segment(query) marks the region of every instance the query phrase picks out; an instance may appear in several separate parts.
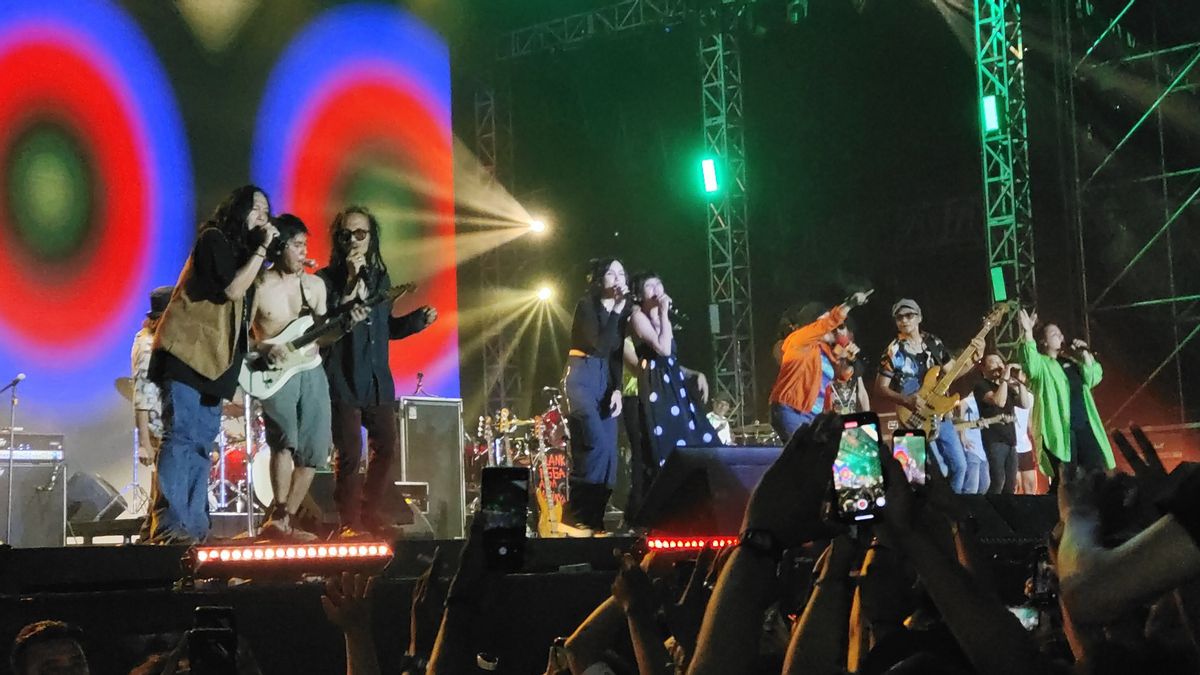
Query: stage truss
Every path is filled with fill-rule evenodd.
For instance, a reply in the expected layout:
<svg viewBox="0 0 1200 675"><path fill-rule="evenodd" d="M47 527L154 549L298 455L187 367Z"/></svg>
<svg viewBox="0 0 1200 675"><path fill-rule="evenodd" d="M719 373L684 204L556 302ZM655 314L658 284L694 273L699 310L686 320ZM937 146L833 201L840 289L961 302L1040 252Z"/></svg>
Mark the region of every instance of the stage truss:
<svg viewBox="0 0 1200 675"><path fill-rule="evenodd" d="M1036 302L1035 264L1025 90L1024 46L1021 35L1021 15L1019 3L1014 0L975 0L975 37L977 76L979 96L985 226L989 270L999 268L1008 286L1008 295L1029 305ZM1013 311L995 331L996 346L1003 352L1011 352L1020 338L1020 330ZM987 122L994 104L994 123Z"/></svg>
<svg viewBox="0 0 1200 675"><path fill-rule="evenodd" d="M1106 325L1137 323L1156 339L1125 346L1149 358L1128 396L1106 415L1105 426L1121 425L1134 406L1142 413L1167 408L1160 394L1171 388L1178 414L1162 421L1197 429L1200 424L1188 421L1189 409L1185 394L1185 350L1200 332L1200 294L1191 257L1194 244L1195 209L1200 192L1200 145L1180 132L1178 117L1171 119L1171 105L1194 114L1195 93L1200 85L1200 25L1171 19L1149 3L1132 0L1101 4L1100 0L1084 0L1071 4L1056 17L1056 62L1068 64L1069 71L1059 78L1060 97L1069 126L1073 191L1069 205L1075 229L1077 264L1084 324L1089 338ZM1150 387L1158 379L1164 386L1155 398ZM1136 93L1119 84L1136 83Z"/></svg>

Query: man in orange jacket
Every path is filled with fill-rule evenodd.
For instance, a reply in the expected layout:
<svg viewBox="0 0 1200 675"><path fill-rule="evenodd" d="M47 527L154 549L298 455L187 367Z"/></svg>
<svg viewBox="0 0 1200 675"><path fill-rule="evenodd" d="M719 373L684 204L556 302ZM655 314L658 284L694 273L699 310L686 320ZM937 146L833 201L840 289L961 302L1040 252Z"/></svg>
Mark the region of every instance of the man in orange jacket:
<svg viewBox="0 0 1200 675"><path fill-rule="evenodd" d="M794 328L783 341L779 373L770 395L771 424L784 445L799 427L808 423L823 410L825 393L834 375L834 358L831 347L835 341L834 331L843 323L852 309L865 304L872 291L868 290L854 294L810 323Z"/></svg>

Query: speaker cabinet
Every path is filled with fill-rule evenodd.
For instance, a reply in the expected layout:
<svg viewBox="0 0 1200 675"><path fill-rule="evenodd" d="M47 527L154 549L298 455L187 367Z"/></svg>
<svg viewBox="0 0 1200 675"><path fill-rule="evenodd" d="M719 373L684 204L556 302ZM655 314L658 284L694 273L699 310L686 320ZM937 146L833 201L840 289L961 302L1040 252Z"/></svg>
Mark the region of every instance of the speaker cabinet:
<svg viewBox="0 0 1200 675"><path fill-rule="evenodd" d="M435 537L443 539L464 537L465 491L463 457L462 400L425 397L401 397L396 404L397 423L400 439L400 461L393 464L393 475L390 482L428 483L427 515ZM395 515L412 517L408 513Z"/></svg>
<svg viewBox="0 0 1200 675"><path fill-rule="evenodd" d="M15 461L13 465L11 539L7 543L14 547L26 548L63 546L65 542L66 510L66 497L65 462L60 461L32 462ZM8 464L6 456L0 463L0 524L0 539L4 538L8 520Z"/></svg>

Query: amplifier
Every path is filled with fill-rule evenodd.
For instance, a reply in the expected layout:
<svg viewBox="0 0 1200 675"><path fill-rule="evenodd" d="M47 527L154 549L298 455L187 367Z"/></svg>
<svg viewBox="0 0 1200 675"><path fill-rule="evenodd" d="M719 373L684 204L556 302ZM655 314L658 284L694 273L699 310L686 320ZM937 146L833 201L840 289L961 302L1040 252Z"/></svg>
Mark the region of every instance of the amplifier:
<svg viewBox="0 0 1200 675"><path fill-rule="evenodd" d="M14 436L15 453L12 459L17 462L60 462L65 459L64 446L64 436L60 434L42 434L18 433ZM0 461L7 463L9 457L9 434L0 434Z"/></svg>
<svg viewBox="0 0 1200 675"><path fill-rule="evenodd" d="M437 538L461 538L464 534L465 506L465 489L463 459L462 400L427 397L401 397L396 403L397 424L400 440L400 456L394 467L389 482L395 485L397 481L428 484L426 502L422 505ZM398 518L409 514L394 513Z"/></svg>
<svg viewBox="0 0 1200 675"><path fill-rule="evenodd" d="M12 481L12 512L10 545L23 548L63 546L65 541L66 513L65 462L38 462L18 461L14 458ZM3 539L8 526L8 464L6 459L0 466L0 538Z"/></svg>

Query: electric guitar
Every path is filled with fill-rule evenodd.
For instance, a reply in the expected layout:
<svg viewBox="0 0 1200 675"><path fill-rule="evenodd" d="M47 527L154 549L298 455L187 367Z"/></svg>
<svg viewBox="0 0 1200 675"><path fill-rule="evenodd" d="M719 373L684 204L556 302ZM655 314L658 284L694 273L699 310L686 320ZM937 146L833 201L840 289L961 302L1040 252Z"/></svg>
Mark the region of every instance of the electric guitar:
<svg viewBox="0 0 1200 675"><path fill-rule="evenodd" d="M537 530L539 537L560 537L565 536L565 532L560 532L563 505L557 501L553 485L550 480L544 434L543 420L541 416L534 416L535 432L538 442L538 451L535 459L540 465L540 488L535 492L539 508L539 514Z"/></svg>
<svg viewBox="0 0 1200 675"><path fill-rule="evenodd" d="M980 356L973 345L969 344L952 362L953 367L943 373L942 366L931 367L923 379L922 385L915 395L923 402L915 411L902 406L897 408L897 419L901 428L910 429L923 429L929 438L934 438L938 421L955 407L960 399L959 395L949 393L950 386L969 368L973 367L976 357ZM984 319L982 329L975 335L975 339L981 339L1000 322L1009 310L1009 303L997 303Z"/></svg>
<svg viewBox="0 0 1200 675"><path fill-rule="evenodd" d="M294 375L320 366L322 361L315 342L331 334L346 334L353 326L348 310L354 305L348 305L337 309L321 323L317 324L312 316L302 316L292 321L276 336L259 342L259 348L246 353L238 378L239 386L253 398L266 399L278 392ZM408 283L371 296L361 304L370 308L384 302L393 301L415 289L415 284ZM273 364L269 364L265 354L275 345L284 345L287 349L286 355Z"/></svg>
<svg viewBox="0 0 1200 675"><path fill-rule="evenodd" d="M1015 416L1010 414L1000 414L994 416L968 421L955 422L954 425L957 430L963 430L987 427L996 424L1001 424L1015 421Z"/></svg>

